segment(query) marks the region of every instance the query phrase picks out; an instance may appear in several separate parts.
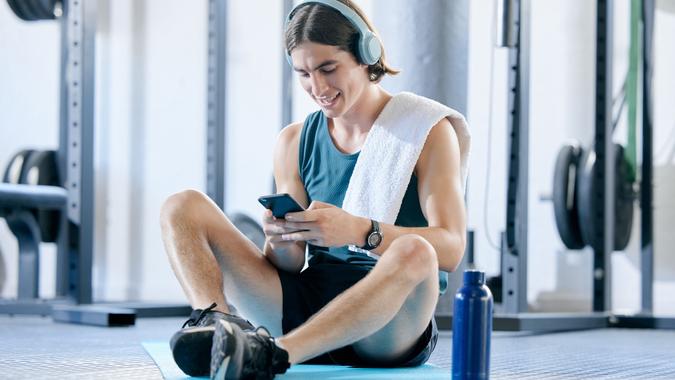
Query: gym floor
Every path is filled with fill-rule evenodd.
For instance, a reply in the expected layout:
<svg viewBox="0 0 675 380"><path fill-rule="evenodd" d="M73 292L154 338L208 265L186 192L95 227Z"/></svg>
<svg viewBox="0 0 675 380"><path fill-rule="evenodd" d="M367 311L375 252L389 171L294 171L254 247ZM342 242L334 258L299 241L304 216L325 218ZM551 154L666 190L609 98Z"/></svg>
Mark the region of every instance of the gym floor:
<svg viewBox="0 0 675 380"><path fill-rule="evenodd" d="M182 325L184 318L158 318L138 319L135 326L111 328L55 323L50 318L0 316L0 378L15 379L32 378L85 379L100 378L137 378L160 379L162 374L140 344L145 341L167 341L173 332ZM492 338L491 379L675 379L675 331L612 329L593 330L548 334L494 332ZM451 332L442 332L437 347L429 363L451 370Z"/></svg>

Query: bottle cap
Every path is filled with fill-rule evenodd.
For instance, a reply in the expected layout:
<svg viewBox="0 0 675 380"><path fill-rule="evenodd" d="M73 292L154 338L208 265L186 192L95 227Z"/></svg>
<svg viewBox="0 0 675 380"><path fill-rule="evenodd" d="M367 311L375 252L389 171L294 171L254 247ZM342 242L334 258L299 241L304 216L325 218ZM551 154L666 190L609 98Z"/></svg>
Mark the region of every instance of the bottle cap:
<svg viewBox="0 0 675 380"><path fill-rule="evenodd" d="M485 272L478 270L465 270L464 275L464 283L467 284L485 284Z"/></svg>

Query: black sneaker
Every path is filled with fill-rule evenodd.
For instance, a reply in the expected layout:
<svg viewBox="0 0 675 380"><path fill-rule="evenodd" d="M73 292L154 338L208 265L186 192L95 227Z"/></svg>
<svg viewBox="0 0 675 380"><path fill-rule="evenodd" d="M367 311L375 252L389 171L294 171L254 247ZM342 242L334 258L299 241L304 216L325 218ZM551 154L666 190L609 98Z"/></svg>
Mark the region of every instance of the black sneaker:
<svg viewBox="0 0 675 380"><path fill-rule="evenodd" d="M213 310L217 305L214 303L206 309L197 309L192 312L189 319L183 324L182 329L176 332L171 338L170 345L175 362L184 373L190 376L208 376L211 359L211 348L216 322L220 320L227 320L238 326L243 330L252 331L254 328L252 324L246 320L237 316Z"/></svg>
<svg viewBox="0 0 675 380"><path fill-rule="evenodd" d="M259 327L254 331L245 332L235 324L220 319L216 325L216 331L214 336L211 357L211 379L226 380L242 379L261 380L273 379L276 374L284 374L289 367L288 352L276 345L268 330L263 327Z"/></svg>

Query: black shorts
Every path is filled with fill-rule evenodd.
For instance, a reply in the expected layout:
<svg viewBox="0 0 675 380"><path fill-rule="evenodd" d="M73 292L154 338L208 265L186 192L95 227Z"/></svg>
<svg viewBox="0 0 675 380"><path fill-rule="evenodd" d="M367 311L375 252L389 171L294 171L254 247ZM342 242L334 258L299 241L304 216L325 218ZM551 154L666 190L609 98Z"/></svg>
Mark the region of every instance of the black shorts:
<svg viewBox="0 0 675 380"><path fill-rule="evenodd" d="M326 254L318 254L311 258L308 268L298 274L292 274L278 269L283 295L283 308L282 331L286 334L302 324L338 295L355 284L369 273L373 265L349 263L345 262ZM422 365L428 360L435 347L438 337L438 330L433 317L427 328L420 337L411 354L393 363L388 364L392 367L409 367ZM375 365L359 357L351 345L337 349L309 360L303 364L327 364L348 365L356 367L371 367Z"/></svg>

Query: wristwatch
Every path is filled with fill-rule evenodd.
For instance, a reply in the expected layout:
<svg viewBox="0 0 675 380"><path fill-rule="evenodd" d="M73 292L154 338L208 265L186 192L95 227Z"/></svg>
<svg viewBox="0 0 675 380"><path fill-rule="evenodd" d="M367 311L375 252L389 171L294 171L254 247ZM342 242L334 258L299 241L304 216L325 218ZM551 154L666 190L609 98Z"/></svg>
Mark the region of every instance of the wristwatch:
<svg viewBox="0 0 675 380"><path fill-rule="evenodd" d="M370 231L366 237L366 242L362 249L370 251L378 247L382 242L383 238L383 234L381 230L378 222L374 220L371 220L372 226Z"/></svg>

